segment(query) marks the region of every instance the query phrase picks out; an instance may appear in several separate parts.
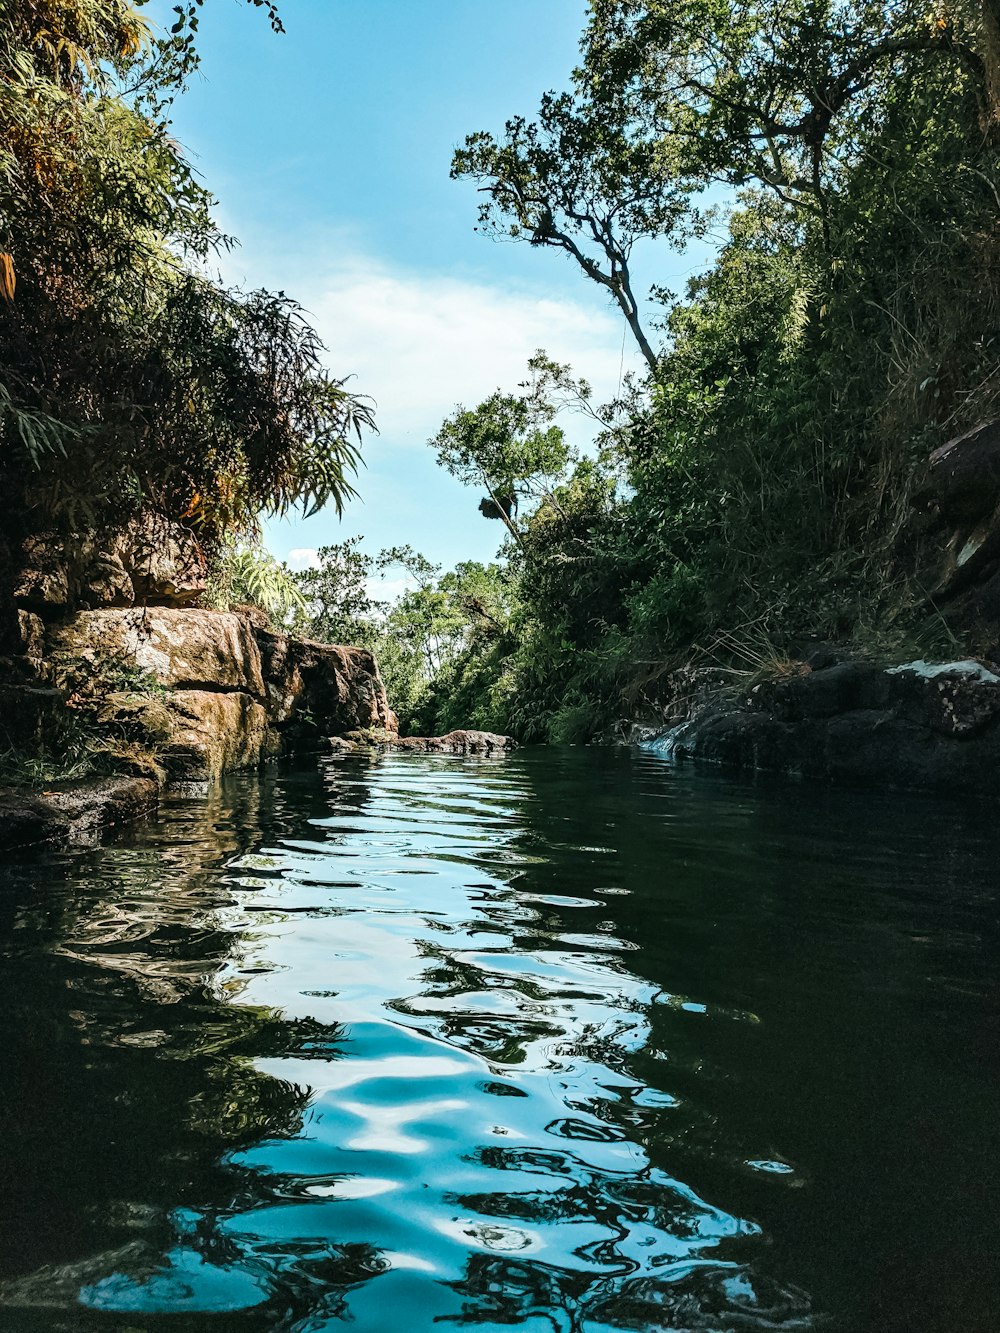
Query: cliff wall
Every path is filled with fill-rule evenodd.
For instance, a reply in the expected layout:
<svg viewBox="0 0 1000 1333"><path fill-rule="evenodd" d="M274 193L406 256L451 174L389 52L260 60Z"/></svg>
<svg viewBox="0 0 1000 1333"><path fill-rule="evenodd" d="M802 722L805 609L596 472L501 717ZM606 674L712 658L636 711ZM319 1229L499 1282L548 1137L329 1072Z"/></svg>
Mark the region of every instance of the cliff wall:
<svg viewBox="0 0 1000 1333"><path fill-rule="evenodd" d="M397 729L375 658L366 650L310 642L264 628L255 612L209 610L196 604L205 591L205 563L193 537L177 525L150 516L100 538L94 532L72 540L38 533L26 539L10 560L0 667L0 746L40 749L69 724L85 721L95 748L128 768L144 753L168 781L204 780L329 736L373 728L392 735Z"/></svg>

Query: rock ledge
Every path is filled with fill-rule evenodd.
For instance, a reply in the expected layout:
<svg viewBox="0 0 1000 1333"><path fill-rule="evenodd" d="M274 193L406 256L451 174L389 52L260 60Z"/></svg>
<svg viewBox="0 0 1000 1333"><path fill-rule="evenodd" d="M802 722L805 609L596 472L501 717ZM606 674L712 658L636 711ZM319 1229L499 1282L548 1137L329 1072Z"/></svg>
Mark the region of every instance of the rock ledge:
<svg viewBox="0 0 1000 1333"><path fill-rule="evenodd" d="M940 663L912 662L889 668L853 661L831 662L813 670L805 661L795 673L759 683L744 694L721 686L718 672L677 672L677 689L659 727L633 728L623 738L676 761L694 759L740 771L781 773L810 780L947 792L993 792L1000 759L1000 676L976 660Z"/></svg>

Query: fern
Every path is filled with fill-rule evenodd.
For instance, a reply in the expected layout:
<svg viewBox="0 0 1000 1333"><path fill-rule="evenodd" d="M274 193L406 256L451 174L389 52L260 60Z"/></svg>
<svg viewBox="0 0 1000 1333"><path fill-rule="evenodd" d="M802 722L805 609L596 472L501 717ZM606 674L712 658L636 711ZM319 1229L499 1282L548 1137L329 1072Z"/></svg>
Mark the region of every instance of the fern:
<svg viewBox="0 0 1000 1333"><path fill-rule="evenodd" d="M227 608L235 605L249 604L257 607L275 621L283 622L290 613L305 610L305 601L292 573L260 545L242 543L225 546L218 558L210 580L208 600L217 606Z"/></svg>

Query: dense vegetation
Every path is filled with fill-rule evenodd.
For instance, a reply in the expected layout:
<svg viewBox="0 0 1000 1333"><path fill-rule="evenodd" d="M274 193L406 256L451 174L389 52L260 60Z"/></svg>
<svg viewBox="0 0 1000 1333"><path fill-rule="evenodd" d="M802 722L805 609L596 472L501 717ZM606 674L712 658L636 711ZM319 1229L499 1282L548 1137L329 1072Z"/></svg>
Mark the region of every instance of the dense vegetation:
<svg viewBox="0 0 1000 1333"><path fill-rule="evenodd" d="M229 534L253 531L261 510L343 502L357 458L357 433L369 412L323 369L322 348L294 301L281 294L226 290L207 268L213 254L231 243L214 224L210 199L169 134L169 107L196 64L197 4L178 9L172 32L156 37L137 7L122 0L11 0L0 10L0 476L8 506L31 531L58 525L72 533L143 508L186 521L210 552Z"/></svg>
<svg viewBox="0 0 1000 1333"><path fill-rule="evenodd" d="M666 672L691 656L749 671L778 664L806 641L835 639L874 655L935 649L956 636L927 579L937 538L918 503L929 454L944 438L997 413L1000 23L994 0L882 4L816 0L592 0L578 65L563 92L545 94L535 119L512 118L501 133L474 132L454 156L453 174L479 185L483 230L561 254L616 305L647 369L613 404L599 405L570 369L538 353L524 382L452 414L432 442L441 464L476 490L483 515L504 528L501 562L443 572L406 547L366 558L353 540L322 551L321 566L293 580L253 544L260 512L343 503L368 409L324 369L322 348L295 303L283 295L227 290L210 272L211 256L230 243L214 225L211 200L169 134L170 104L197 63L198 3L179 7L173 31L157 37L126 0L10 0L0 15L0 479L16 519L5 539L50 526L74 533L148 507L191 526L212 559L214 603L254 600L300 630L376 646L405 724L425 730L475 723L534 739L575 740L655 694ZM713 264L680 294L638 283L634 267L709 232L722 237ZM388 568L406 571L409 591L391 607L372 599L371 579ZM588 416L597 445L571 448L567 412Z"/></svg>
<svg viewBox="0 0 1000 1333"><path fill-rule="evenodd" d="M473 720L530 738L579 739L612 714L653 696L665 670L691 656L749 671L778 663L805 640L839 640L874 655L933 650L954 636L927 586L928 548L935 540L915 500L933 447L996 411L1000 377L998 277L1000 26L993 3L694 0L594 0L569 91L546 94L535 120L511 119L502 134L473 133L454 157L453 174L479 184L482 228L567 257L616 302L648 366L648 376L606 409L596 409L568 371L537 358L530 383L453 415L434 442L442 464L483 492L483 513L506 524L503 617L467 620L464 636L426 689L431 724ZM637 244L651 240L680 247L710 226L725 234L714 263L680 295L653 288L661 315L647 327L632 265ZM602 418L598 456L573 456L555 420L555 409L572 401Z"/></svg>

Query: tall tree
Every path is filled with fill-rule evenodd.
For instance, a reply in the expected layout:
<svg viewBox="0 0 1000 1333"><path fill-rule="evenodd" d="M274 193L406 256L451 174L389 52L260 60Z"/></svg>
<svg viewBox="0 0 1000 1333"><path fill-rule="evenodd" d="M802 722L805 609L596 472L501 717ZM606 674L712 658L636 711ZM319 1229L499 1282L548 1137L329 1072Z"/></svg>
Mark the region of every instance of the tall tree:
<svg viewBox="0 0 1000 1333"><path fill-rule="evenodd" d="M570 256L590 279L604 288L618 305L640 350L652 370L657 358L641 317L640 297L634 286L631 265L633 247L641 238L684 238L690 233L680 228L681 220L691 221L686 192L660 161L664 148L628 114L594 116L592 105L578 96L546 94L536 122L517 117L508 121L501 141L484 131L469 136L453 158L452 177L474 179L486 197L479 210L479 225L488 232L526 240L533 245L558 249Z"/></svg>

